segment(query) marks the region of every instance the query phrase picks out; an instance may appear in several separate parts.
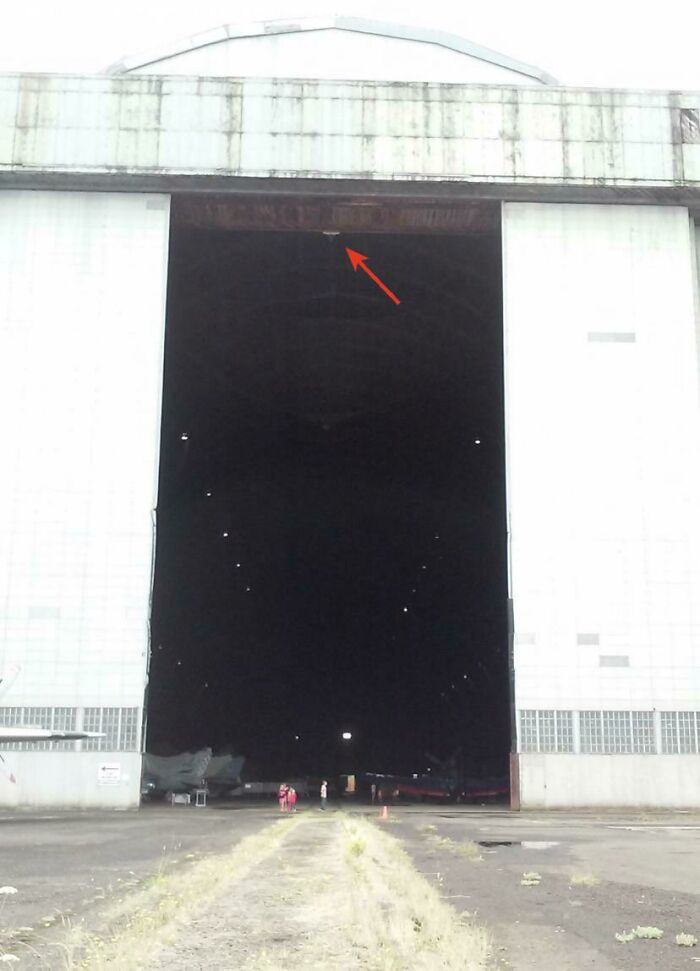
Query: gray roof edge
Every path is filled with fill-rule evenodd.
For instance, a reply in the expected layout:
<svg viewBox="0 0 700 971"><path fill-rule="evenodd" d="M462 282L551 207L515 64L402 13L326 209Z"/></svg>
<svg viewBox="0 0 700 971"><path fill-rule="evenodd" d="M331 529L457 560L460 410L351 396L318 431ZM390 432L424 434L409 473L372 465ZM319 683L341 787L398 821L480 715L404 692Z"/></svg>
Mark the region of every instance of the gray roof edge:
<svg viewBox="0 0 700 971"><path fill-rule="evenodd" d="M112 75L127 73L175 56L234 39L330 29L338 29L436 45L495 65L548 85L558 85L557 80L539 68L514 59L488 48L478 45L459 35L429 28L377 21L372 19L337 15L333 16L304 18L297 20L283 19L226 25L166 44L150 53L125 57L107 67L104 73Z"/></svg>
<svg viewBox="0 0 700 971"><path fill-rule="evenodd" d="M336 27L346 30L432 44L484 61L542 82L548 85L557 85L558 81L552 76L537 67L515 59L489 48L474 43L460 35L429 28L417 27L353 17L336 16Z"/></svg>

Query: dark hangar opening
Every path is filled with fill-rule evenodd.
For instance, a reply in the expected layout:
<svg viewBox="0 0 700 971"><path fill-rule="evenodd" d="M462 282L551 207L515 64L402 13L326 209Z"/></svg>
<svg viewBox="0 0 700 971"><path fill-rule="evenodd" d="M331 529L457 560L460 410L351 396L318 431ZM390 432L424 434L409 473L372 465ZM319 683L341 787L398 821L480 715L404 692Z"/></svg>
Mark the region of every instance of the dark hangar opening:
<svg viewBox="0 0 700 971"><path fill-rule="evenodd" d="M240 228L241 218L226 227L195 199L174 210L170 255L147 748L162 754L209 745L247 755L249 779L348 771L420 773L451 757L461 773L472 778L507 774L510 731L505 515L502 299L498 210L487 210L460 232L335 232ZM352 272L345 246L369 255L369 265L402 300L398 307L361 271ZM267 208L258 221L276 224ZM401 230L412 217L392 218Z"/></svg>

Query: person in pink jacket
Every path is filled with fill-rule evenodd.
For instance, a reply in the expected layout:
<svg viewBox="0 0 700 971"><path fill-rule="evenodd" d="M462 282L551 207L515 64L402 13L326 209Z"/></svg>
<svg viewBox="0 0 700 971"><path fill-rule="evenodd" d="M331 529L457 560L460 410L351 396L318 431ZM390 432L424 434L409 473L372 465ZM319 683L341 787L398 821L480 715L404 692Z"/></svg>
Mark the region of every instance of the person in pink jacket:
<svg viewBox="0 0 700 971"><path fill-rule="evenodd" d="M289 786L287 796L287 803L289 812L294 813L296 812L297 793L293 786Z"/></svg>
<svg viewBox="0 0 700 971"><path fill-rule="evenodd" d="M287 811L288 805L288 799L289 787L286 783L282 783L279 788L278 797L280 812L284 812Z"/></svg>

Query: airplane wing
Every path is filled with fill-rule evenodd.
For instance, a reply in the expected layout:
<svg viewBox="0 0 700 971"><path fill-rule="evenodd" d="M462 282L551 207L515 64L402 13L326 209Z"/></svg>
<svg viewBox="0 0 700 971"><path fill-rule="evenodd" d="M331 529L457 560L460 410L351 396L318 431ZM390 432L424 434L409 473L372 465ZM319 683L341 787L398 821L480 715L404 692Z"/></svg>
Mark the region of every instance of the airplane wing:
<svg viewBox="0 0 700 971"><path fill-rule="evenodd" d="M59 731L47 729L24 727L0 727L0 743L17 742L59 741L75 741L93 738L104 738L104 733L81 731Z"/></svg>

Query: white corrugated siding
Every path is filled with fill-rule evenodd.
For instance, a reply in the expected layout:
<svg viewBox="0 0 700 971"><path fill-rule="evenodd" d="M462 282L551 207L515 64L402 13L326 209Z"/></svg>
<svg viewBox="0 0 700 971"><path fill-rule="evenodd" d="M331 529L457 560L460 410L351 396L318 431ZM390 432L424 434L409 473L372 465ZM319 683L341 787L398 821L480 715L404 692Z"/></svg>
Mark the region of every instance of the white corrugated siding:
<svg viewBox="0 0 700 971"><path fill-rule="evenodd" d="M3 473L0 477L0 586L4 592L0 667L21 663L22 673L2 705L143 707L152 547L152 514L156 496L169 214L168 196L0 191L0 410L3 416ZM8 796L6 779L0 780L0 801L22 799L22 753L11 753L19 784ZM112 798L120 803L138 800L138 771L130 779ZM66 785L75 762L88 757L73 752L51 756L65 762ZM58 792L46 801L60 803L65 793Z"/></svg>
<svg viewBox="0 0 700 971"><path fill-rule="evenodd" d="M680 208L505 204L503 228L507 406L506 410L511 573L515 628L517 709L685 710L697 708L700 695L700 424L691 231L687 211ZM591 773L582 767L575 803L606 800L596 789ZM528 799L527 765L537 759L523 754L523 799ZM655 788L652 800L660 805L676 796ZM700 759L696 759L697 800L700 804Z"/></svg>
<svg viewBox="0 0 700 971"><path fill-rule="evenodd" d="M171 174L253 177L478 182L517 184L615 186L698 185L700 173L693 161L698 145L678 143L679 103L700 110L698 94L601 91L540 87L503 87L461 84L309 81L123 76L116 77L0 76L0 173L51 173L136 174L166 177Z"/></svg>

